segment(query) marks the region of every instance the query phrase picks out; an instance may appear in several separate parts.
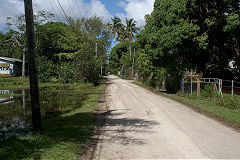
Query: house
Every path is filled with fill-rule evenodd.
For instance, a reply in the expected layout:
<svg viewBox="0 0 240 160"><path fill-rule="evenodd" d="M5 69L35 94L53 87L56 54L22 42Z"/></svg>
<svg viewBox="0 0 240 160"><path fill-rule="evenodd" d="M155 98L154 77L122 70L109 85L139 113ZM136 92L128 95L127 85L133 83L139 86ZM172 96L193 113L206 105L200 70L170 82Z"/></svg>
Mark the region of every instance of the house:
<svg viewBox="0 0 240 160"><path fill-rule="evenodd" d="M0 57L0 76L9 76L14 75L16 76L21 75L22 71L22 60L17 59L13 58L4 57ZM27 63L25 66L27 67Z"/></svg>

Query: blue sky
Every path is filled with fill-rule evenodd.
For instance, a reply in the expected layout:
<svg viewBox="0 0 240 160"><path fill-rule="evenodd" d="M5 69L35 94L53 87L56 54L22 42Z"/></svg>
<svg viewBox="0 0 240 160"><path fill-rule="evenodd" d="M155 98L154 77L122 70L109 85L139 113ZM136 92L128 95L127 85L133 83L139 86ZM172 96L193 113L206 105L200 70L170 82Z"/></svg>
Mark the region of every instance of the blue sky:
<svg viewBox="0 0 240 160"><path fill-rule="evenodd" d="M129 18L134 18L138 22L138 26L142 26L145 24L144 19L144 15L152 13L154 0L59 0L61 3L68 16L77 17L85 16L89 17L95 15L103 17L105 21L110 22L111 18L115 16L120 17L123 21L126 17ZM0 0L0 29L1 31L6 22L6 18L10 16L14 16L24 12L24 5L23 0ZM33 0L34 10L45 10L56 14L56 20L61 21L66 21L62 15L59 10L57 0Z"/></svg>

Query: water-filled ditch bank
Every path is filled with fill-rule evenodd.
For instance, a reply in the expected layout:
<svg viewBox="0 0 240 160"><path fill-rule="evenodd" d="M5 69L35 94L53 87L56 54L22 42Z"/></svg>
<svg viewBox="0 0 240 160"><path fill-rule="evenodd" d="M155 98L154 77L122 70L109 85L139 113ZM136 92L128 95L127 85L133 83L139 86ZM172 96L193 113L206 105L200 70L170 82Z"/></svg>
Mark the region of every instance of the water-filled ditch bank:
<svg viewBox="0 0 240 160"><path fill-rule="evenodd" d="M0 140L5 140L11 137L15 136L27 136L31 135L32 128L31 127L31 116L30 95L29 90L2 90L0 93ZM51 119L65 113L73 111L78 108L81 107L82 101L86 99L87 95L80 90L77 91L68 87L45 87L40 89L40 100L41 112L42 118L47 119Z"/></svg>

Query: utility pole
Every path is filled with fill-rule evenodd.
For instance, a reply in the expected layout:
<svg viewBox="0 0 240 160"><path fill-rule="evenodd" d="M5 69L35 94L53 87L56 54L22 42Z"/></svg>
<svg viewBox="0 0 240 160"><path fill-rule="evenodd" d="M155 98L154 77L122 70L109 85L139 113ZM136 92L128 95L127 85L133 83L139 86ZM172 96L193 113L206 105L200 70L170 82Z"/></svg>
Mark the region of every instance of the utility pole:
<svg viewBox="0 0 240 160"><path fill-rule="evenodd" d="M35 42L34 28L33 15L32 0L24 0L25 8L26 28L27 44L27 48L29 67L29 72L30 92L31 97L32 117L32 125L34 130L40 130L42 129L41 118L40 108L39 97L38 78L37 72L36 61Z"/></svg>

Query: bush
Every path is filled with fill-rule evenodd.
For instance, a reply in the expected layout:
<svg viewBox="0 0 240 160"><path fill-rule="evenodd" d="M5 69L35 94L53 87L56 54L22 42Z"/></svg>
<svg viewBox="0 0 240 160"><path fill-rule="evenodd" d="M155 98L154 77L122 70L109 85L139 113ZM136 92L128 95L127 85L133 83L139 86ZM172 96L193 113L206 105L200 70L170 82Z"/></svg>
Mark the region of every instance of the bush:
<svg viewBox="0 0 240 160"><path fill-rule="evenodd" d="M207 86L206 84L202 90L201 88L201 94L200 92L201 97L206 98L213 98L217 96L217 94L216 90L215 90L213 85L211 84L207 84Z"/></svg>
<svg viewBox="0 0 240 160"><path fill-rule="evenodd" d="M239 104L235 101L233 99L227 98L222 98L224 99L219 99L217 103L218 105L229 109L240 109L240 104Z"/></svg>
<svg viewBox="0 0 240 160"><path fill-rule="evenodd" d="M43 57L39 56L38 59L38 76L40 81L43 82L49 82L51 78L56 77L57 75L58 66L54 64L53 63L52 61L48 60L46 59L48 58L41 56Z"/></svg>

